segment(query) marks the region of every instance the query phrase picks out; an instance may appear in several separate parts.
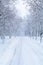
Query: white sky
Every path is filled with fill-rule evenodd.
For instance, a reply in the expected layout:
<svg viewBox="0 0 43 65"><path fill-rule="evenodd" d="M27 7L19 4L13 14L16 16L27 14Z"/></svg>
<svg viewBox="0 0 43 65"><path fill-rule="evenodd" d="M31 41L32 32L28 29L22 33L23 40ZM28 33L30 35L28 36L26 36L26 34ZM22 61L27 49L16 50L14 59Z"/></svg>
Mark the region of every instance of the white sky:
<svg viewBox="0 0 43 65"><path fill-rule="evenodd" d="M26 17L27 17L28 14L29 16L30 12L29 13L30 6L25 2L27 1L19 0L15 2L15 6L17 11L16 14L20 17L24 19Z"/></svg>
<svg viewBox="0 0 43 65"><path fill-rule="evenodd" d="M13 9L13 13L14 12L16 8L16 16L21 17L23 19L27 17L27 15L30 15L30 10L29 12L30 8L29 4L27 4L27 2L22 0L18 0L14 2L15 1L10 0L9 5L9 7L12 11Z"/></svg>

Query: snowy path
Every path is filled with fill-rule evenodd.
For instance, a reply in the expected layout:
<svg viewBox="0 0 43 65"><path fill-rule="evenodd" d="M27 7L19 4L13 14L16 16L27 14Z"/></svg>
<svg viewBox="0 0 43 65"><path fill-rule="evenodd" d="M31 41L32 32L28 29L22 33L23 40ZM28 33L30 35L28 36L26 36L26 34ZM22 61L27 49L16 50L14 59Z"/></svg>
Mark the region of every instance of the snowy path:
<svg viewBox="0 0 43 65"><path fill-rule="evenodd" d="M43 65L43 41L41 44L39 40L37 40L27 37L23 37L19 38L21 37L15 37L17 38L7 39L5 41L3 45L1 39L0 42L0 65Z"/></svg>
<svg viewBox="0 0 43 65"><path fill-rule="evenodd" d="M29 40L28 38L23 40L24 45L22 45L24 47L22 48L22 56L23 56L24 64L23 65L27 64L26 65L43 65L43 49L42 46L40 45L40 43L38 43L36 40L32 40L33 39ZM26 43L28 43L26 44ZM25 59L25 60L24 59ZM22 64L21 65L22 65Z"/></svg>

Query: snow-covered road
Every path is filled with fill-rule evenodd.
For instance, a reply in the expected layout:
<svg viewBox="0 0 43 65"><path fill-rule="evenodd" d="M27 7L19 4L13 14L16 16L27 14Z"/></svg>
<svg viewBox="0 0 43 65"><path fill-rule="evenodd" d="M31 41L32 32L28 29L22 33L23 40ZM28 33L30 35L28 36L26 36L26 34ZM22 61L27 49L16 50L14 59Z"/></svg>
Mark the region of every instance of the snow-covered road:
<svg viewBox="0 0 43 65"><path fill-rule="evenodd" d="M12 37L11 39L7 38L4 40L4 45L1 39L0 40L0 65L43 65L43 39L41 43L40 44L39 37L37 40L27 37Z"/></svg>

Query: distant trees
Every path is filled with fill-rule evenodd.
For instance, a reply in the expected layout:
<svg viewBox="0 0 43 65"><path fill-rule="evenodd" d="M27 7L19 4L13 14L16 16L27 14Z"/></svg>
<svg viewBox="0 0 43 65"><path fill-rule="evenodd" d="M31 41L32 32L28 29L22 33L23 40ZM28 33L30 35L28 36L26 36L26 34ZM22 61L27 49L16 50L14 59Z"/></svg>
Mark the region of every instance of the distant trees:
<svg viewBox="0 0 43 65"><path fill-rule="evenodd" d="M31 31L33 36L39 36L40 35L40 31L43 30L43 3L42 5L43 1L43 0L31 0L26 2L28 2L28 4L30 4L31 8L30 12L31 10L32 21L30 21L31 23L31 30L29 31Z"/></svg>
<svg viewBox="0 0 43 65"><path fill-rule="evenodd" d="M12 21L10 21L11 17L12 19L13 17L9 9L4 7L3 3L2 2L1 0L0 2L0 7L1 5L0 10L0 36L3 37L9 35L7 36L11 35L11 31L13 28L11 30L11 27L13 27Z"/></svg>
<svg viewBox="0 0 43 65"><path fill-rule="evenodd" d="M12 9L11 11L7 5L9 4L5 5L7 4L5 3L7 0L4 2L2 1L4 0L0 1L0 7L1 5L0 10L0 36L4 38L5 36L9 36L10 39L11 36L15 36L18 28L19 26L19 24L21 20L21 18L17 18L19 17L15 16L15 12L12 12ZM19 22L18 23L18 21L19 21Z"/></svg>
<svg viewBox="0 0 43 65"><path fill-rule="evenodd" d="M7 0L6 1L2 0L1 2L0 0L0 35L3 39L5 36L10 36L8 37L15 36L17 34L17 30L19 27L20 23L24 21L24 19L23 21L20 17L19 19L17 15L16 17L15 11L15 7L14 9L14 13L13 11L9 9L9 2L8 4ZM25 32L25 35L32 36L39 36L40 35L40 31L43 30L43 0L29 0L31 1L27 0L26 0L29 5L30 7L31 5L30 13L31 13L30 17L31 17L30 19L28 15L28 20L25 20L28 22L27 29Z"/></svg>

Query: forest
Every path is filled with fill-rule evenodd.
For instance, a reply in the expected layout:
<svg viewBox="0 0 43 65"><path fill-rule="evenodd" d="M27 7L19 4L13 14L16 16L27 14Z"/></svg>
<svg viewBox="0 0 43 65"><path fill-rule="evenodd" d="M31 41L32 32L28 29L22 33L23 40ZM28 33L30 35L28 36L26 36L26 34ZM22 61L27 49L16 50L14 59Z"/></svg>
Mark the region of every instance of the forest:
<svg viewBox="0 0 43 65"><path fill-rule="evenodd" d="M21 4L18 4L18 1L17 0L0 0L0 35L2 38L5 38L5 36L8 36L11 37L11 36L36 36L37 37L37 36L40 36L41 34L43 34L43 0L19 0L19 3L21 3ZM27 8L25 9L25 8ZM26 10L26 9L28 9Z"/></svg>

